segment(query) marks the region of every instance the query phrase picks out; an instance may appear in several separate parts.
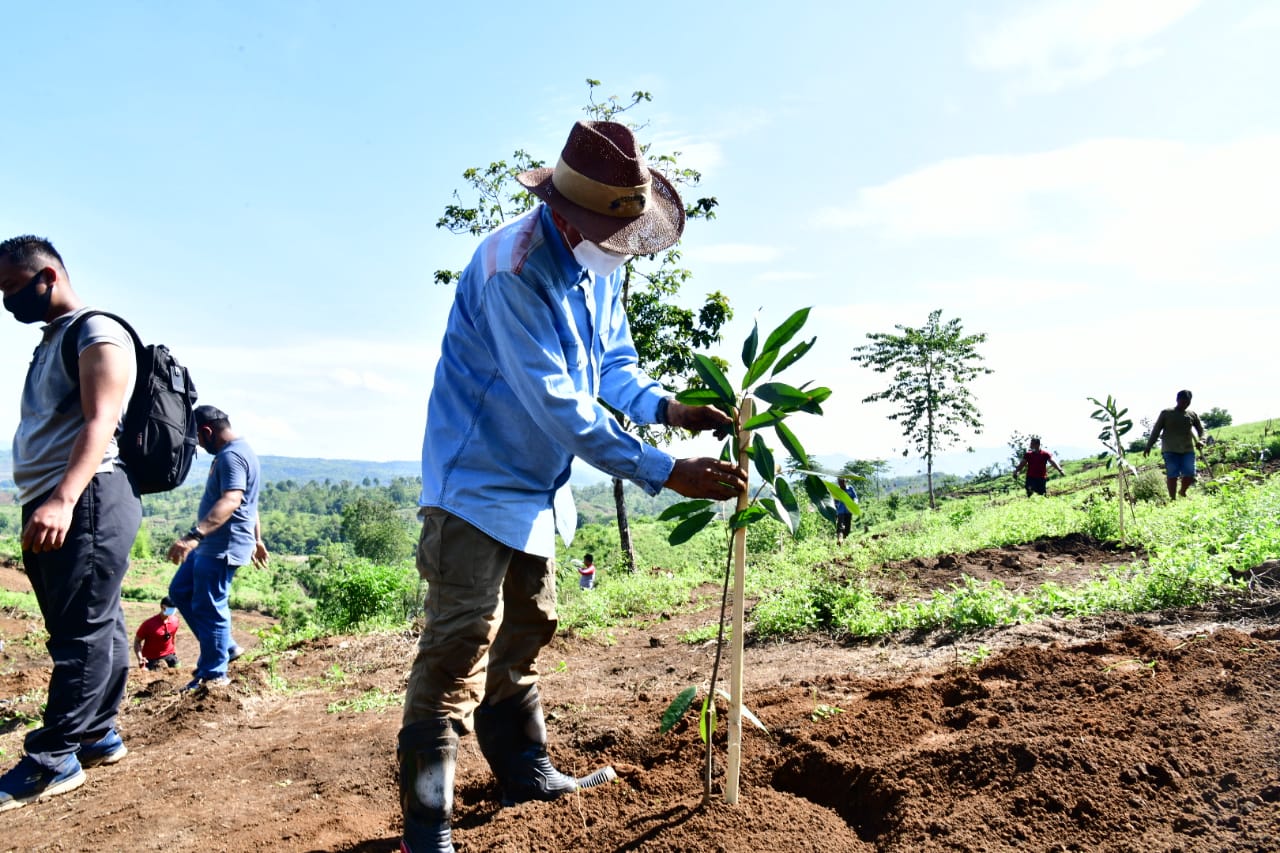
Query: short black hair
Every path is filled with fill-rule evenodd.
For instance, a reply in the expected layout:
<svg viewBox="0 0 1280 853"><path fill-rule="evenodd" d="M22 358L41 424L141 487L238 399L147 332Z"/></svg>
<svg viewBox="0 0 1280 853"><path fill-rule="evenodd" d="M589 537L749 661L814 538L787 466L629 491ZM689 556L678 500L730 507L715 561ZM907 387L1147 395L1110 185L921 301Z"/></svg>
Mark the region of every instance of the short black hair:
<svg viewBox="0 0 1280 853"><path fill-rule="evenodd" d="M54 260L65 271L66 267L61 256L48 239L31 235L20 235L0 242L0 260L6 260L17 266L26 267L43 266Z"/></svg>
<svg viewBox="0 0 1280 853"><path fill-rule="evenodd" d="M162 598L160 603L162 607L168 608L176 606L170 597L166 595Z"/></svg>
<svg viewBox="0 0 1280 853"><path fill-rule="evenodd" d="M587 553L583 555L586 562L594 562L594 558L592 553Z"/></svg>
<svg viewBox="0 0 1280 853"><path fill-rule="evenodd" d="M197 427L208 426L216 430L230 428L229 416L221 410L211 405L200 405L193 410L193 414Z"/></svg>
<svg viewBox="0 0 1280 853"><path fill-rule="evenodd" d="M1190 402L1192 398L1192 392L1188 390L1184 389L1177 392L1176 399L1184 399Z"/></svg>

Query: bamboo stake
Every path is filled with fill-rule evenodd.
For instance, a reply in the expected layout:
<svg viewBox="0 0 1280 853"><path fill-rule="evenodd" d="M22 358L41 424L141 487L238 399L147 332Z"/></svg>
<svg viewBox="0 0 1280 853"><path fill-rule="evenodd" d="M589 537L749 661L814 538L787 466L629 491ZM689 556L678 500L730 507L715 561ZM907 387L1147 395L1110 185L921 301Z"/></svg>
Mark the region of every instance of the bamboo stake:
<svg viewBox="0 0 1280 853"><path fill-rule="evenodd" d="M732 635L730 693L728 728L728 759L725 800L730 805L737 804L741 763L743 677L744 636L745 544L746 528L738 528L733 537L734 583L731 621ZM747 451L751 443L751 434L742 430L742 425L753 416L752 398L747 397L740 407L738 429L738 464L748 475L748 485L738 497L737 511L741 512L749 504L749 458Z"/></svg>

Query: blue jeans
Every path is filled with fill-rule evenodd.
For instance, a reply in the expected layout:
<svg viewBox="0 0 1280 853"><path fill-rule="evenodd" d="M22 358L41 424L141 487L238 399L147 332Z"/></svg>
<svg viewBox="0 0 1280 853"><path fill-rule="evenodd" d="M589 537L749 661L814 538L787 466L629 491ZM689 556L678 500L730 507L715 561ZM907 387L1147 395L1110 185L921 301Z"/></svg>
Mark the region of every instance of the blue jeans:
<svg viewBox="0 0 1280 853"><path fill-rule="evenodd" d="M1162 456L1165 463L1167 478L1173 479L1178 478L1194 478L1196 474L1196 456L1194 451L1183 453L1162 452Z"/></svg>
<svg viewBox="0 0 1280 853"><path fill-rule="evenodd" d="M28 733L23 746L28 756L45 769L56 771L83 743L98 740L114 728L118 708L125 692L131 656L119 591L129 564L129 553L141 522L141 500L122 468L95 475L77 501L63 547L38 554L24 551L23 562L50 637L46 645L54 663L41 727ZM47 497L47 493L23 506L23 525Z"/></svg>
<svg viewBox="0 0 1280 853"><path fill-rule="evenodd" d="M194 675L199 679L211 679L226 676L231 640L229 590L238 566L231 566L226 559L203 555L198 547L181 564L170 584L169 595L199 642L200 652Z"/></svg>

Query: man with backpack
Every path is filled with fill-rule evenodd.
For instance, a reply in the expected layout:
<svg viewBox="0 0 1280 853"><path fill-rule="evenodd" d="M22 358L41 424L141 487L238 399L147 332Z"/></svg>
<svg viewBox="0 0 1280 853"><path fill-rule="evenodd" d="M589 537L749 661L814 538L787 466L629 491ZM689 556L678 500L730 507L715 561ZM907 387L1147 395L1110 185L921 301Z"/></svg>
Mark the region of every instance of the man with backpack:
<svg viewBox="0 0 1280 853"><path fill-rule="evenodd" d="M129 641L119 594L141 517L140 495L121 463L116 439L137 373L133 335L116 319L98 313L77 324L78 317L90 312L73 289L63 260L48 239L21 235L0 243L0 284L5 308L22 324L45 323L27 373L22 394L19 425L13 441L13 475L22 509L22 560L45 622L53 667L41 726L25 735L23 758L0 778L0 812L75 789L85 782L84 768L119 761L128 751L114 728L130 665ZM61 358L63 338L74 326L73 363Z"/></svg>
<svg viewBox="0 0 1280 853"><path fill-rule="evenodd" d="M227 667L233 653L229 601L230 586L238 568L251 562L265 564L269 556L260 534L258 503L261 476L258 458L247 442L233 431L227 414L214 406L202 405L193 409L199 447L214 456L199 507L197 523L170 547L167 557L180 566L170 584L169 595L199 642L200 652L193 680L184 689L191 690L229 685Z"/></svg>

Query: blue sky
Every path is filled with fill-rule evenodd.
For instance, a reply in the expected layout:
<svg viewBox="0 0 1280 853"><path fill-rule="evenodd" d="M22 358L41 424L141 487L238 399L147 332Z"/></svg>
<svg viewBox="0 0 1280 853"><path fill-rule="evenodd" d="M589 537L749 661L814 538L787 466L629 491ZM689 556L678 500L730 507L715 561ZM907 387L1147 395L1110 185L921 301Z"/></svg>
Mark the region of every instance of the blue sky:
<svg viewBox="0 0 1280 853"><path fill-rule="evenodd" d="M1272 372L1280 264L1279 6L1264 1L1110 0L935 3L602 4L597 7L399 3L27 3L6 10L7 48L0 56L9 119L0 167L0 234L45 234L57 244L85 301L127 315L146 339L169 344L195 374L202 400L222 407L262 454L388 460L418 457L431 375L452 292L431 282L434 270L464 266L476 241L434 227L465 169L509 156L516 147L553 162L595 79L607 95L649 90L643 137L703 171L702 192L720 199L719 218L686 230L687 300L721 289L737 311L722 354L736 353L757 311L764 327L809 304L818 345L789 375L833 388L827 416L795 422L810 453L895 458L906 444L882 405L861 404L884 380L849 361L867 333L923 323L933 308L990 337L982 351L995 374L973 383L987 429L964 443L1001 447L1012 430L1041 433L1049 449L1096 446L1087 397L1114 394L1139 418L1153 416L1187 386L1201 411L1221 405L1242 421L1278 415ZM0 339L0 433L11 434L34 331L11 323ZM680 452L710 452L708 441L693 441Z"/></svg>

